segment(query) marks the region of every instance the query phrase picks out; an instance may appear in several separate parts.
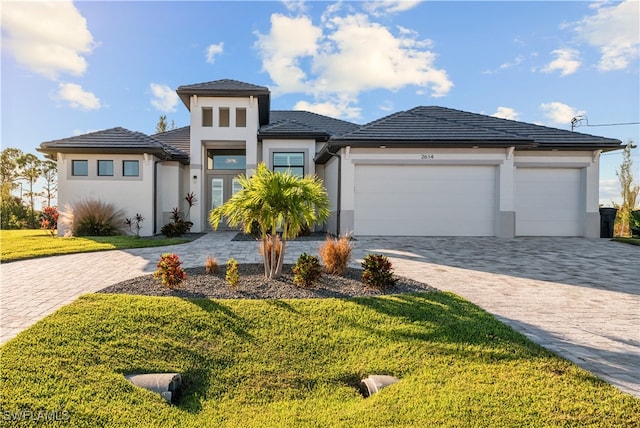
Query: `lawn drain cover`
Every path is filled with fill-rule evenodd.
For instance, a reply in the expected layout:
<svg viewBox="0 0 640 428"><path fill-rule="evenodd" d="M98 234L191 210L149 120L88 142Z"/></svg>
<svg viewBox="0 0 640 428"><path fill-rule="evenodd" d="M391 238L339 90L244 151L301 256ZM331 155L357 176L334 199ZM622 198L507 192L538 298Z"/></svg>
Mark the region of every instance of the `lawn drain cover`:
<svg viewBox="0 0 640 428"><path fill-rule="evenodd" d="M169 402L171 403L173 398L175 398L182 383L182 378L180 373L150 373L148 374L137 374L125 375L125 378L133 384L137 386L159 394Z"/></svg>
<svg viewBox="0 0 640 428"><path fill-rule="evenodd" d="M366 397L370 396L382 389L386 387L395 383L399 382L399 379L395 377L387 375L369 375L368 378L364 379L360 382L360 390L362 394Z"/></svg>

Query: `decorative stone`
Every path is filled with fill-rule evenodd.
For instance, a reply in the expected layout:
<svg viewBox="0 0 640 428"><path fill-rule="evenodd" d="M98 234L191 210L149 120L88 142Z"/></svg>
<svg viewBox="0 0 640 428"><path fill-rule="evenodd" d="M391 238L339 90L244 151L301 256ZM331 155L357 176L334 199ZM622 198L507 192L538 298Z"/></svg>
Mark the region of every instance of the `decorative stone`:
<svg viewBox="0 0 640 428"><path fill-rule="evenodd" d="M182 383L181 373L150 373L148 374L137 374L125 375L125 378L133 384L139 387L158 393L169 402L171 402Z"/></svg>
<svg viewBox="0 0 640 428"><path fill-rule="evenodd" d="M382 389L392 384L399 382L399 379L395 377L387 375L369 375L368 378L362 380L360 384L360 389L364 396L367 397L372 395Z"/></svg>

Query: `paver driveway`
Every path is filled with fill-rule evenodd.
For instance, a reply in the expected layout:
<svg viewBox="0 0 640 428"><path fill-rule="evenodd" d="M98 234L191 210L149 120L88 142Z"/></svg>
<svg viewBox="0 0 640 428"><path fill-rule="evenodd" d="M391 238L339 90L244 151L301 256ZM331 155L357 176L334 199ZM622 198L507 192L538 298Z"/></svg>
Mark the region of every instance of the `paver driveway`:
<svg viewBox="0 0 640 428"><path fill-rule="evenodd" d="M565 238L518 238L510 240L491 238L392 237L359 237L355 242L354 267L367 252L381 252L391 258L397 273L426 283L442 290L454 292L475 303L536 342L576 363L626 392L640 396L640 279L639 274L640 248L601 239ZM222 260L233 257L241 262L260 262L254 242L231 242L234 232L209 233L192 243L171 247L79 254L1 264L0 325L0 343L5 342L40 319L85 293L97 291L111 284L153 271L159 255L167 251L178 252L186 267L202 265L207 254ZM288 262L293 262L301 252L317 254L320 241L290 242L287 248Z"/></svg>

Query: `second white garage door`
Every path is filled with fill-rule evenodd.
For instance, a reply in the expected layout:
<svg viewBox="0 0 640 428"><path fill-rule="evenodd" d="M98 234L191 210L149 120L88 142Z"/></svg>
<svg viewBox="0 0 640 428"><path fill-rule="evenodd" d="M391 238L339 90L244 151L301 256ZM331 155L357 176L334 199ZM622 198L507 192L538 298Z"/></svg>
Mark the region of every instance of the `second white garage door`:
<svg viewBox="0 0 640 428"><path fill-rule="evenodd" d="M355 198L354 231L356 235L438 236L495 236L496 202L496 166L478 165L356 165L355 174Z"/></svg>
<svg viewBox="0 0 640 428"><path fill-rule="evenodd" d="M583 232L584 203L581 188L582 179L581 169L575 168L517 168L515 190L516 228L516 236L582 236Z"/></svg>

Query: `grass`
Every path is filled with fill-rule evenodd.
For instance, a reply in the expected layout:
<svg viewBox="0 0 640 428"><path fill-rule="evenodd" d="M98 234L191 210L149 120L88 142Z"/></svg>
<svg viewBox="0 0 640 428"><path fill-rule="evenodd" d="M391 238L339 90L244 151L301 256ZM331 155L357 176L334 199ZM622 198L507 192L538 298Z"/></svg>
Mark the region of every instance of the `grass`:
<svg viewBox="0 0 640 428"><path fill-rule="evenodd" d="M640 238L628 237L615 237L617 238L613 238L613 241L625 243L633 245L640 246Z"/></svg>
<svg viewBox="0 0 640 428"><path fill-rule="evenodd" d="M83 297L29 328L0 348L1 386L0 403L7 426L19 426L21 422L8 420L21 412L55 412L66 417L60 426L223 427L340 427L365 426L523 427L564 426L622 427L640 425L640 400L622 392L535 344L470 303L452 294L440 292L367 298L290 300L207 300L95 294ZM169 405L157 394L130 385L122 374L175 371L183 373L184 391L175 405ZM371 374L391 374L402 380L365 399L356 391L359 380Z"/></svg>
<svg viewBox="0 0 640 428"><path fill-rule="evenodd" d="M100 251L118 249L125 249L151 247L180 244L189 241L182 238L160 239L139 238L134 236L88 237L73 237L69 238L53 237L46 231L37 230L0 230L0 262L6 262L39 257L75 253Z"/></svg>

